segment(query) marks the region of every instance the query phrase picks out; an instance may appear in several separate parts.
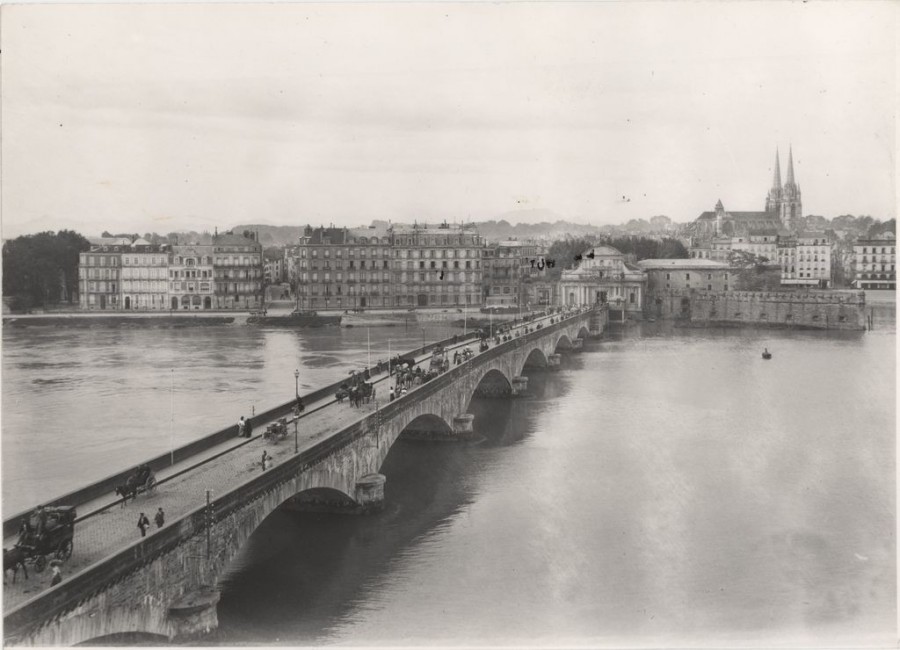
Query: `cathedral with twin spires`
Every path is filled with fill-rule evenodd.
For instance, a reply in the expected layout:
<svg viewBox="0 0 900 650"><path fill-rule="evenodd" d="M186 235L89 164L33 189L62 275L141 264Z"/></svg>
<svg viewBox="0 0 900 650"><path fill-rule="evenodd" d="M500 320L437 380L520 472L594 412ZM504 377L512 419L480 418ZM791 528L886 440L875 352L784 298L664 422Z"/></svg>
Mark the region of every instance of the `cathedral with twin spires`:
<svg viewBox="0 0 900 650"><path fill-rule="evenodd" d="M707 241L717 238L745 238L761 236L766 237L768 242L772 236L796 230L797 221L802 215L801 190L795 179L793 165L792 151L789 152L788 169L785 181L782 185L779 154L776 150L773 184L767 195L764 211L736 211L726 210L721 200L717 202L714 211L703 212L694 223L694 232L698 239Z"/></svg>
<svg viewBox="0 0 900 650"><path fill-rule="evenodd" d="M802 216L802 208L801 191L799 185L795 182L793 166L792 149L789 149L789 156L787 176L784 184L782 187L779 157L778 151L776 150L775 164L772 187L769 191L766 201L765 211L776 214L781 222L783 228L790 230L795 230L796 220Z"/></svg>

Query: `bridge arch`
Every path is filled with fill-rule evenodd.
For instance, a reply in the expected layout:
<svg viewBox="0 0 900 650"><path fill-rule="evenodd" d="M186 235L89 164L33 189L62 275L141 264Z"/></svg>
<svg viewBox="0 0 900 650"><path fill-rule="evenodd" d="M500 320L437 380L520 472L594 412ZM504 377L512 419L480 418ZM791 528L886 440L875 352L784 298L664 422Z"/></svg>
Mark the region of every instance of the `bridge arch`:
<svg viewBox="0 0 900 650"><path fill-rule="evenodd" d="M554 350L565 349L570 349L574 347L571 338L567 334L563 333L559 337L554 345Z"/></svg>
<svg viewBox="0 0 900 650"><path fill-rule="evenodd" d="M72 624L66 626L54 625L48 626L43 630L50 635L41 637L40 645L96 645L98 641L102 641L107 645L116 645L115 641L137 636L150 640L168 639L170 627L167 618L167 607L151 595L143 598L137 608L133 604L113 605L104 606L100 611L86 611L94 608L87 604L83 604L62 618L71 620Z"/></svg>
<svg viewBox="0 0 900 650"><path fill-rule="evenodd" d="M439 415L432 413L425 413L413 417L401 430L398 437L408 439L425 439L427 440L445 438L453 435L453 428L444 418ZM379 470L386 457L381 459L379 466Z"/></svg>
<svg viewBox="0 0 900 650"><path fill-rule="evenodd" d="M512 390L512 383L510 378L501 370L497 368L487 368L475 384L472 396L491 397L505 396L510 394Z"/></svg>
<svg viewBox="0 0 900 650"><path fill-rule="evenodd" d="M530 351L523 364L523 368L532 367L546 367L548 364L547 356L540 347L535 347Z"/></svg>
<svg viewBox="0 0 900 650"><path fill-rule="evenodd" d="M338 507L353 508L357 505L353 497L342 490L331 487L312 487L301 491L287 499L274 510L268 513L267 518L276 510L288 504L289 507L301 507L309 509L313 509L317 506L332 508Z"/></svg>
<svg viewBox="0 0 900 650"><path fill-rule="evenodd" d="M76 647L83 646L91 647L100 646L114 646L118 647L136 645L154 645L152 646L165 645L168 643L167 635L150 632L138 631L129 631L127 632L115 632L98 637L94 637L74 644Z"/></svg>

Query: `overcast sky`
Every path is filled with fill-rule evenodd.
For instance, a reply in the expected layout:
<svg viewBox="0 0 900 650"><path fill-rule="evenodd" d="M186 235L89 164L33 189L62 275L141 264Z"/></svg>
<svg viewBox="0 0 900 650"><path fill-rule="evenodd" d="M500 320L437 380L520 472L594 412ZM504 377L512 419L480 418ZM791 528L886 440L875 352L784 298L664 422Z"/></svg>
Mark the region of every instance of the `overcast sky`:
<svg viewBox="0 0 900 650"><path fill-rule="evenodd" d="M883 219L895 217L898 2L621 3L492 4L12 5L2 6L2 236L68 228L87 234L226 228L239 223L359 225L381 218L397 221L487 219L510 210L547 209L576 221L601 225L665 213L676 221L690 221L721 198L728 210L761 210L771 181L776 146L781 149L783 173L791 143L806 214L868 214Z"/></svg>

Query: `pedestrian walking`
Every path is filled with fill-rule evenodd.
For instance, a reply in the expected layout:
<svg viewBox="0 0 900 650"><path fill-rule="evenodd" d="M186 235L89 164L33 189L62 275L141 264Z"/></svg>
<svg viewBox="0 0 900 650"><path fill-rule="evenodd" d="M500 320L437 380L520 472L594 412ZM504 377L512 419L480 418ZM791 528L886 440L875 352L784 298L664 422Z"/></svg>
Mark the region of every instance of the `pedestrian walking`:
<svg viewBox="0 0 900 650"><path fill-rule="evenodd" d="M263 450L261 461L261 465L262 471L265 471L267 468L268 455L266 450Z"/></svg>
<svg viewBox="0 0 900 650"><path fill-rule="evenodd" d="M245 424L245 420L244 416L241 416L237 424L238 432L238 437L242 437L244 436Z"/></svg>
<svg viewBox="0 0 900 650"><path fill-rule="evenodd" d="M390 387L389 396L389 401L394 401L395 397L395 390L393 386Z"/></svg>
<svg viewBox="0 0 900 650"><path fill-rule="evenodd" d="M137 525L141 532L141 536L144 537L146 536L146 531L150 526L150 521L143 512L140 512L139 519Z"/></svg>
<svg viewBox="0 0 900 650"><path fill-rule="evenodd" d="M51 581L50 586L54 586L62 581L62 577L58 561L56 564L52 564L52 570L53 572Z"/></svg>
<svg viewBox="0 0 900 650"><path fill-rule="evenodd" d="M244 429L244 437L249 438L252 436L252 420L249 418L245 420Z"/></svg>
<svg viewBox="0 0 900 650"><path fill-rule="evenodd" d="M155 516L155 521L158 528L162 528L165 520L165 516L162 508L160 506Z"/></svg>

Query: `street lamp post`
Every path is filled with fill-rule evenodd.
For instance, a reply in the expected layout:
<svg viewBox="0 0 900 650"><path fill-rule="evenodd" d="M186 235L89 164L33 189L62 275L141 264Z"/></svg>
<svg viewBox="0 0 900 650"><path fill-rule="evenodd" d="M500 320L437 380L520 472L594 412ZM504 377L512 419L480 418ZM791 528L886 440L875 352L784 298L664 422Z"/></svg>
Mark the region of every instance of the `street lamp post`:
<svg viewBox="0 0 900 650"><path fill-rule="evenodd" d="M297 454L299 450L298 443L298 431L299 413L299 409L297 409L295 419L294 418L295 430L294 434L295 442L295 454ZM299 401L299 390L298 386L299 376L299 369L295 369L294 375L295 377L295 397L298 403ZM295 409L297 408L295 405Z"/></svg>

